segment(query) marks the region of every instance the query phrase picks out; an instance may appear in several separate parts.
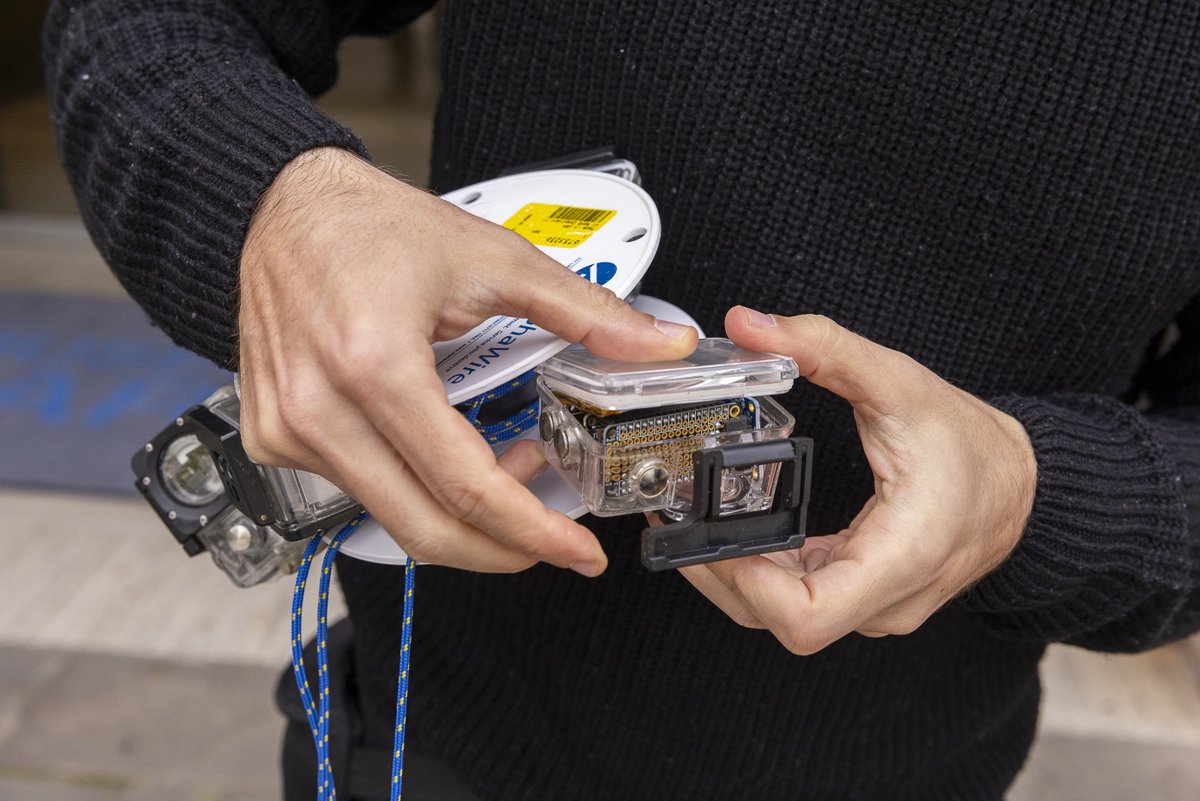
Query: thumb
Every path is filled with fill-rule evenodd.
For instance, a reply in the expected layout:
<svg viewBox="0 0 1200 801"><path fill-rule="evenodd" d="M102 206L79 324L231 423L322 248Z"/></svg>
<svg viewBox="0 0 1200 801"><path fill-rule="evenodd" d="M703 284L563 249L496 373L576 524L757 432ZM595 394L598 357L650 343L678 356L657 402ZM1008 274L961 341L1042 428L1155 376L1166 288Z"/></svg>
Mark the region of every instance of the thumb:
<svg viewBox="0 0 1200 801"><path fill-rule="evenodd" d="M537 444L530 440L519 440L498 456L497 461L501 468L510 474L521 483L527 485L549 466Z"/></svg>
<svg viewBox="0 0 1200 801"><path fill-rule="evenodd" d="M726 332L739 346L789 356L796 361L800 374L809 381L842 397L868 418L895 414L921 407L931 373L906 355L874 343L844 328L828 318L817 315L802 315L791 317L768 315L741 306L730 309L725 318Z"/></svg>
<svg viewBox="0 0 1200 801"><path fill-rule="evenodd" d="M608 289L576 274L522 240L517 247L517 257L503 274L506 278L498 289L494 301L499 312L521 316L569 341L580 343L599 356L618 360L641 361L673 360L683 358L695 350L699 335L693 327L661 320L636 310Z"/></svg>

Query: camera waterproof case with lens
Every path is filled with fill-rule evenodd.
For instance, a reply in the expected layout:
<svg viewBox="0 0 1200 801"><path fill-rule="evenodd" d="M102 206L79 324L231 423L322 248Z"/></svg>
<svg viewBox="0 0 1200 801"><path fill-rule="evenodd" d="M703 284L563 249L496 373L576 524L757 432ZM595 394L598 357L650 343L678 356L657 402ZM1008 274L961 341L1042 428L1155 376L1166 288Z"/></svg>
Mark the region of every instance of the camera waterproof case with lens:
<svg viewBox="0 0 1200 801"><path fill-rule="evenodd" d="M239 586L247 587L295 570L310 536L321 536L351 520L363 507L322 477L303 471L259 465L249 458L242 447L239 422L240 402L232 385L217 390L205 402L186 411L135 454L132 461L138 487L190 556L208 550L217 564Z"/></svg>
<svg viewBox="0 0 1200 801"><path fill-rule="evenodd" d="M675 362L633 363L605 360L579 347L568 348L540 366L537 387L540 401L539 432L546 458L594 515L607 516L656 511L664 524L643 531L642 560L653 571L733 557L799 547L803 543L811 468L811 439L789 438L795 419L770 397L788 391L798 374L791 358L743 350L726 339L703 339L692 356Z"/></svg>

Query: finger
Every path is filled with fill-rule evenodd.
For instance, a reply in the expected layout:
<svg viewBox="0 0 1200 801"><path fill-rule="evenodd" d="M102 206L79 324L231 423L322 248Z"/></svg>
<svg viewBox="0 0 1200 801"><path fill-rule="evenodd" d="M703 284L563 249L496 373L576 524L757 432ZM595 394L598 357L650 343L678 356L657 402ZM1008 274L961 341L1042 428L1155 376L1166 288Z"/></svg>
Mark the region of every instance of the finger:
<svg viewBox="0 0 1200 801"><path fill-rule="evenodd" d="M891 548L881 549L873 541L856 548L857 534L842 549L838 559L831 559L812 571L799 575L765 559L738 559L709 564L713 573L794 653L812 653L856 630L910 591L900 561L891 559Z"/></svg>
<svg viewBox="0 0 1200 801"><path fill-rule="evenodd" d="M570 567L588 575L598 575L608 563L602 549L592 533L560 513L548 510L536 497L497 464L494 454L470 423L446 403L444 390L433 369L432 354L427 345L422 349L411 343L408 365L381 365L374 370L374 382L347 382L340 387L364 409L370 422L381 432L420 481L451 516L481 530L511 548L559 566Z"/></svg>
<svg viewBox="0 0 1200 801"><path fill-rule="evenodd" d="M837 540L831 536L817 538L809 537L799 551L799 557L804 573L810 573L817 571L833 559L833 551L839 544Z"/></svg>
<svg viewBox="0 0 1200 801"><path fill-rule="evenodd" d="M764 625L735 594L708 569L708 565L702 565L680 568L678 572L702 594L737 624L746 628L764 629Z"/></svg>
<svg viewBox="0 0 1200 801"><path fill-rule="evenodd" d="M790 652L798 654L812 654L845 632L832 636L812 627L815 620L813 597L803 578L769 560L757 556L710 563L706 567L734 596L746 608L748 613L763 624Z"/></svg>
<svg viewBox="0 0 1200 801"><path fill-rule="evenodd" d="M308 445L329 466L319 471L361 503L409 555L420 561L485 572L513 572L527 568L536 560L526 554L508 547L475 528L451 516L428 492L386 440L349 401L330 391L322 397L328 423L320 432L309 434Z"/></svg>
<svg viewBox="0 0 1200 801"><path fill-rule="evenodd" d="M240 376L239 417L242 445L248 457L258 464L317 472L324 463L319 456L304 444L281 413L281 405L275 391L274 377L265 382L258 378L258 368L252 374L248 369L250 360L244 360Z"/></svg>
<svg viewBox="0 0 1200 801"><path fill-rule="evenodd" d="M429 494L422 484L397 464L382 474L373 472L371 476L355 475L339 479L410 556L418 561L476 571L505 573L521 571L536 563L537 558L506 546L483 532L453 517ZM386 489L382 491L378 479L386 475Z"/></svg>
<svg viewBox="0 0 1200 801"><path fill-rule="evenodd" d="M813 383L831 391L853 404L868 420L885 415L908 414L920 409L934 375L906 355L874 343L849 331L827 318L816 315L789 317L767 315L742 307L734 307L726 315L725 324L728 335L741 346L790 356L796 361L800 374Z"/></svg>
<svg viewBox="0 0 1200 801"><path fill-rule="evenodd" d="M791 549L793 550L776 551L762 554L763 557L769 559L781 567L801 575L806 571L806 567L801 549Z"/></svg>
<svg viewBox="0 0 1200 801"><path fill-rule="evenodd" d="M522 240L515 247L507 269L497 275L492 313L503 313L521 316L569 341L580 343L599 356L612 359L638 361L674 360L685 357L694 350L698 341L698 334L694 328L662 320L636 310L608 289L585 279L559 264Z"/></svg>
<svg viewBox="0 0 1200 801"><path fill-rule="evenodd" d="M878 574L877 587L857 618L848 616L845 623L861 633L900 635L912 633L957 592L958 584L944 580L944 570L954 557L936 537L937 521L925 518L913 507L898 503L868 503L856 521L857 527L838 536L817 538L808 542L818 547L827 544L832 546L808 559L805 564L815 571L811 577L811 586L818 586L825 581L831 568L853 561ZM913 537L910 532L921 532L920 536Z"/></svg>
<svg viewBox="0 0 1200 801"><path fill-rule="evenodd" d="M763 556L799 576L816 571L836 558L836 551L846 545L850 539L848 535L840 534L808 539L803 549L768 553ZM922 599L929 594L928 590L915 590L913 594L882 611L859 627L856 632L869 637L881 637L896 634L907 634L929 616L913 616L914 609L922 609ZM869 502L856 520L863 518L875 504ZM936 608L939 604L935 603L930 608Z"/></svg>
<svg viewBox="0 0 1200 801"><path fill-rule="evenodd" d="M497 457L497 464L523 485L527 485L548 468L549 466L540 447L531 440L522 440L513 444Z"/></svg>

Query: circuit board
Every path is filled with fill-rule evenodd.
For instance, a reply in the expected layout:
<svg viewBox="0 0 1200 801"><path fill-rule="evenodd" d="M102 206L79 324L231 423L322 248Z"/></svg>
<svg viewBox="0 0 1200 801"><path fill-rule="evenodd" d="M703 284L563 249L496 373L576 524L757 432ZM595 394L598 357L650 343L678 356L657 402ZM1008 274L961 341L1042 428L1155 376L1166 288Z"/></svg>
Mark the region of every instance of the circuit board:
<svg viewBox="0 0 1200 801"><path fill-rule="evenodd" d="M737 398L700 405L643 410L602 416L583 406L564 399L564 403L593 439L604 447L605 496L612 498L622 498L634 493L634 470L649 460L659 461L676 482L690 482L693 468L693 453L702 447L706 438L719 433L756 429L758 425L758 405L753 398Z"/></svg>

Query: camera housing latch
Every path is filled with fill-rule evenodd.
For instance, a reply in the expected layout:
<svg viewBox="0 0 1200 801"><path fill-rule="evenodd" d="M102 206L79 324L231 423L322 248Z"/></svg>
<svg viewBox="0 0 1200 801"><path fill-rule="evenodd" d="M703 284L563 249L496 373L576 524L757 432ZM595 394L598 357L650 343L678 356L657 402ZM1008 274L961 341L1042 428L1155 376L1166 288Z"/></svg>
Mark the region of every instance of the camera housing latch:
<svg viewBox="0 0 1200 801"><path fill-rule="evenodd" d="M788 439L734 444L698 450L694 454L693 503L681 521L674 521L660 513L664 525L646 528L642 535L642 562L650 571L660 571L723 559L799 548L804 544L811 478L812 440L803 436ZM772 506L763 512L721 516L721 491L723 471L773 463L781 465Z"/></svg>

